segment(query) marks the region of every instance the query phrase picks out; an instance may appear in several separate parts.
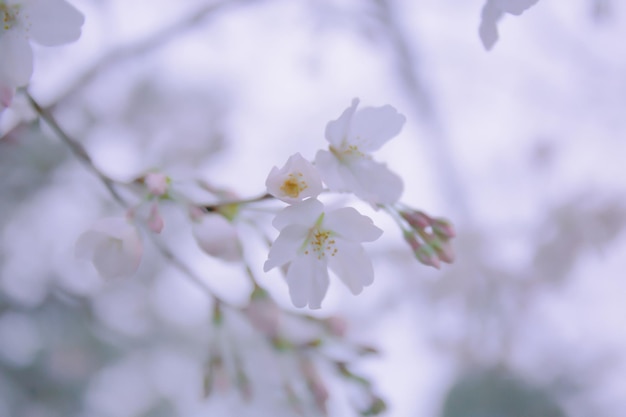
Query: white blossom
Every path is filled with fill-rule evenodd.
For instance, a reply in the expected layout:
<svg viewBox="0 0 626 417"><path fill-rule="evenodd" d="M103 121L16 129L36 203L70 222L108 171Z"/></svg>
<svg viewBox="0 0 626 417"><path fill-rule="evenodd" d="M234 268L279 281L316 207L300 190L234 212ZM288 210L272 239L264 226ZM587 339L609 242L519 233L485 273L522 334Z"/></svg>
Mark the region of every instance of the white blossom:
<svg viewBox="0 0 626 417"><path fill-rule="evenodd" d="M236 227L223 216L216 213L208 213L208 214L196 217L192 226L192 233L200 248L209 255L230 262L236 262L242 259L242 251Z"/></svg>
<svg viewBox="0 0 626 417"><path fill-rule="evenodd" d="M315 163L326 185L333 191L346 192L351 192L363 200L373 204L389 204L397 202L403 192L403 184L400 177L388 169L386 165L373 160L370 153L379 149L389 140L399 134L406 120L404 116L398 113L396 109L388 105L376 108L368 107L356 111L360 100L354 99L351 106L336 120L329 122L326 128L325 135L330 144L329 151L321 150L316 154Z"/></svg>
<svg viewBox="0 0 626 417"><path fill-rule="evenodd" d="M76 242L75 253L77 257L91 261L98 272L103 278L111 279L131 275L136 271L140 264L143 250L142 244L138 229L125 218L121 217L102 218L94 224L91 229L82 234Z"/></svg>
<svg viewBox="0 0 626 417"><path fill-rule="evenodd" d="M321 178L316 168L309 161L304 159L298 152L289 158L283 168L273 167L266 181L267 191L273 196L287 203L295 203L309 197L316 197L321 193L323 188Z"/></svg>
<svg viewBox="0 0 626 417"><path fill-rule="evenodd" d="M280 231L278 238L273 243L263 269L267 272L276 267L287 265L286 279L292 301L295 307L304 307L308 305L311 309L319 309L327 291L329 283L328 267L340 278L353 294L359 294L365 286L372 284L374 277L373 266L360 242L372 242L382 235L382 230L375 226L371 219L350 207L342 208L326 213L323 205L318 199L310 199L287 207L277 214L272 224Z"/></svg>
<svg viewBox="0 0 626 417"><path fill-rule="evenodd" d="M56 46L75 41L80 37L84 16L71 5L64 0L0 0L0 90L8 90L28 84L33 71L33 54L29 41L33 41L44 46Z"/></svg>
<svg viewBox="0 0 626 417"><path fill-rule="evenodd" d="M506 13L514 15L519 15L532 6L536 4L539 0L487 0L482 10L481 17L481 21L479 29L479 35L484 47L488 50L492 48L499 38L497 23L503 16Z"/></svg>

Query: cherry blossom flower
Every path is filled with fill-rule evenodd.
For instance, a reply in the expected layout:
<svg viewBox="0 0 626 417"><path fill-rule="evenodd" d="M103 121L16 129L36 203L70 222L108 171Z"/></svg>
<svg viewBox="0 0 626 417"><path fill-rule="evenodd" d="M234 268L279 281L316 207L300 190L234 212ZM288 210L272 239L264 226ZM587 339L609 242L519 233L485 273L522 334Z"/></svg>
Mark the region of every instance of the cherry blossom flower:
<svg viewBox="0 0 626 417"><path fill-rule="evenodd" d="M399 134L405 122L405 116L398 113L396 109L388 105L376 108L368 107L356 111L360 100L354 99L351 106L336 120L329 122L326 128L325 135L330 144L329 151L321 150L316 154L315 163L326 185L333 191L346 192L352 192L358 197L372 204L389 204L397 202L403 192L403 184L401 178L387 168L385 164L375 162L369 153L377 150L389 140Z"/></svg>
<svg viewBox="0 0 626 417"><path fill-rule="evenodd" d="M313 164L306 160L298 152L289 158L283 168L279 169L275 167L272 169L266 181L266 185L269 193L273 196L287 203L295 203L309 197L317 197L322 191L322 181L320 176Z"/></svg>
<svg viewBox="0 0 626 417"><path fill-rule="evenodd" d="M74 41L79 38L84 20L84 16L71 5L64 0L0 0L0 65L0 90L4 91L28 84L33 71L33 54L29 40L45 46L56 46Z"/></svg>
<svg viewBox="0 0 626 417"><path fill-rule="evenodd" d="M216 213L207 213L209 214L194 218L192 233L200 248L209 255L230 262L236 262L241 260L243 255L236 227L223 216Z"/></svg>
<svg viewBox="0 0 626 417"><path fill-rule="evenodd" d="M479 35L485 49L490 50L495 44L499 37L497 26L498 21L507 13L514 15L519 15L532 6L536 4L539 0L487 0L482 10L481 17L481 21L479 29Z"/></svg>
<svg viewBox="0 0 626 417"><path fill-rule="evenodd" d="M121 217L114 217L110 218L104 218L96 222L91 229L82 234L76 242L75 253L77 257L91 261L98 272L103 278L109 279L127 276L133 274L139 266L141 260L143 249L138 229L128 219Z"/></svg>
<svg viewBox="0 0 626 417"><path fill-rule="evenodd" d="M372 242L382 235L382 230L375 226L370 219L349 206L325 213L323 204L318 199L309 199L300 203L289 206L279 212L273 222L274 227L280 231L279 235L272 245L264 268L266 272L276 267L287 265L286 279L292 301L295 307L304 307L308 305L311 309L319 309L327 291L329 283L328 267L340 278L353 294L359 294L365 286L372 284L374 277L373 267L360 242Z"/></svg>

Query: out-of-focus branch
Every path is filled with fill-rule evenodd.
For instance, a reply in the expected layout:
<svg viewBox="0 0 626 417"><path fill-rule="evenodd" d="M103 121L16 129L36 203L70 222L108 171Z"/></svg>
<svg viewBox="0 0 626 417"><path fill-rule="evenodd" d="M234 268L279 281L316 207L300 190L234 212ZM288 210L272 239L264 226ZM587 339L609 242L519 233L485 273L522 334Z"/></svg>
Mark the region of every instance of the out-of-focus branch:
<svg viewBox="0 0 626 417"><path fill-rule="evenodd" d="M106 188L116 202L127 211L130 205L117 190L113 181L99 171L93 163L91 158L81 145L67 134L59 125L54 117L46 110L31 96L29 92L25 91L26 97L37 113L51 128L55 133L80 161L83 162L87 169L96 175ZM146 233L162 256L176 268L180 271L194 284L211 299L218 303L222 302L204 282L200 277L174 255L174 253L161 242L156 239L152 233Z"/></svg>
<svg viewBox="0 0 626 417"><path fill-rule="evenodd" d="M448 205L457 209L455 216L459 220L468 222L471 218L469 204L448 143L448 138L432 97L420 74L420 65L415 45L409 42L408 37L404 32L393 8L393 2L388 0L373 0L378 9L381 24L396 57L396 68L400 79L407 92L408 98L413 102L415 114L430 130L429 138L425 141L430 151L434 169L438 170L437 175L441 182L440 188L445 195Z"/></svg>

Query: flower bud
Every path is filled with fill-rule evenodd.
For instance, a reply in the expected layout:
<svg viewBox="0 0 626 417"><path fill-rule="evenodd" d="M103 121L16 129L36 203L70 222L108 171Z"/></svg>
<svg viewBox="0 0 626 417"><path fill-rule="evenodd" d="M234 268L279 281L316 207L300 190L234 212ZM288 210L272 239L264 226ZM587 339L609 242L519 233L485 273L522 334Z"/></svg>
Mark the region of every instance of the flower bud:
<svg viewBox="0 0 626 417"><path fill-rule="evenodd" d="M436 252L439 259L444 262L449 263L454 262L455 257L453 249L450 240L442 240L436 239L432 246Z"/></svg>
<svg viewBox="0 0 626 417"><path fill-rule="evenodd" d="M164 174L157 172L152 172L147 174L144 178L144 182L148 190L151 195L159 197L165 195L169 187L169 178Z"/></svg>
<svg viewBox="0 0 626 417"><path fill-rule="evenodd" d="M440 269L440 261L435 250L431 246L427 245L421 245L414 253L418 260L422 263L426 265L431 266L437 269Z"/></svg>
<svg viewBox="0 0 626 417"><path fill-rule="evenodd" d="M413 228L417 230L423 230L430 226L431 226L432 220L427 214L421 211L413 210L409 212L405 211L400 212L400 214L409 224Z"/></svg>
<svg viewBox="0 0 626 417"><path fill-rule="evenodd" d="M441 218L433 219L431 226L435 234L441 238L445 240L454 238L456 235L454 227L447 219Z"/></svg>
<svg viewBox="0 0 626 417"><path fill-rule="evenodd" d="M154 202L151 208L150 215L148 219L147 224L150 230L157 234L161 232L164 226L164 221L160 214L159 209L157 202Z"/></svg>

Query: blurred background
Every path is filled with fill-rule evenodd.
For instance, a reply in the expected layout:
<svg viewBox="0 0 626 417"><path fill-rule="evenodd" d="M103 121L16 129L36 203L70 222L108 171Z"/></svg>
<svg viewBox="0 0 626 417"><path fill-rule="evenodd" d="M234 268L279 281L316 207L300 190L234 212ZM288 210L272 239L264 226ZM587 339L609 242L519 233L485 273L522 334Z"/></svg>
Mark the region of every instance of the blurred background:
<svg viewBox="0 0 626 417"><path fill-rule="evenodd" d="M378 355L355 355L350 366L387 405L383 415L394 417L623 417L626 413L626 222L626 140L626 4L612 0L543 0L519 17L506 15L499 23L500 41L487 53L477 37L483 0L184 0L71 0L87 16L80 41L60 48L35 48L35 72L29 91L89 153L97 167L116 181L126 182L153 168L169 174L180 193L198 194L190 185L199 179L245 198L262 194L267 173L297 151L310 160L326 145L323 129L359 96L364 107L391 104L408 117L405 129L376 155L405 180L404 203L454 222L456 262L436 271L417 262L395 224L382 213L368 212L386 234L368 247L377 273L375 283L355 298L334 278L322 309L308 321L335 325L334 330L317 333L298 322L288 331L292 338L311 333L342 349L351 344L375 347ZM217 329L213 303L148 243L136 277L104 283L90 264L74 259L74 241L98 218L125 215L101 184L18 96L0 123L0 417L314 416L324 413L310 404L296 408L282 381L291 379L300 399L316 393L315 384L301 385L298 371L311 376L275 345L267 345L253 330L263 324L235 315ZM241 267L204 256L192 240L184 206L162 204L166 225L161 239L222 298L250 313L252 285ZM329 416L373 415L377 409L358 406L364 401L348 382L351 374L339 372L310 357L327 390ZM271 314L295 318L302 312L292 309L281 275L261 273L266 250L250 226L240 230L251 271L280 307ZM230 353L231 365L250 382L241 384L216 368L214 349ZM258 212L251 218L268 231L271 217ZM217 389L206 392L207 379L218 380Z"/></svg>

